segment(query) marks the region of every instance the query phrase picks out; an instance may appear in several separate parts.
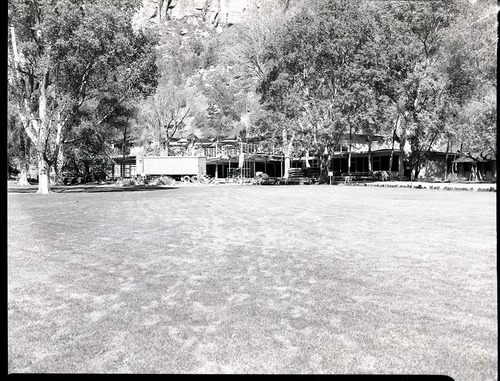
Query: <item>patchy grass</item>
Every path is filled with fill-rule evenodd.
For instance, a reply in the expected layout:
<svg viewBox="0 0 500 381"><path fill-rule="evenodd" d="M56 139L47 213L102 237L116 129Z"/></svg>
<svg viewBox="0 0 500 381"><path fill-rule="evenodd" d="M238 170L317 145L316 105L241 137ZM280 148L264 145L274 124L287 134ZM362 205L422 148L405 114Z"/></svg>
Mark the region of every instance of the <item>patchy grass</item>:
<svg viewBox="0 0 500 381"><path fill-rule="evenodd" d="M8 372L163 373L361 373L447 374L457 380L492 380L497 378L496 217L495 194L388 188L312 186L269 187L216 186L158 190L154 192L55 193L50 195L18 194L8 195Z"/></svg>

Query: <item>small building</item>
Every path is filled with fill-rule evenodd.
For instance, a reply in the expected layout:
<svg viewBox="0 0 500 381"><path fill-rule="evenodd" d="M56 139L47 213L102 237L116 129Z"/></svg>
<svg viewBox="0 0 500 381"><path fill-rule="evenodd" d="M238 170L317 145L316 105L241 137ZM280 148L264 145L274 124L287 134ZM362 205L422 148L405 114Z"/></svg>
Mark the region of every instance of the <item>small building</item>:
<svg viewBox="0 0 500 381"><path fill-rule="evenodd" d="M131 178L136 176L136 155L129 155L124 157L122 156L116 156L112 157L113 164L109 170L108 170L107 176L113 179L120 178Z"/></svg>
<svg viewBox="0 0 500 381"><path fill-rule="evenodd" d="M192 133L184 138L180 136L171 139L168 146L169 156L206 156L206 175L216 179L237 177L254 178L257 172L262 172L271 177L285 177L285 160L279 138L270 139L233 137L217 138L200 138ZM411 167L406 157L401 161L401 148L398 140L386 139L382 136L352 133L343 136L332 153L329 170L334 176L355 175L362 177L371 176L373 172L386 172L395 178L402 171L404 178L410 179ZM487 155L468 155L457 153L456 147L447 145L428 152L421 158L418 179L427 181L444 180L468 180L477 177L478 180L496 180L496 156L491 153ZM124 157L117 154L113 159L114 164L110 170L109 176L115 178L133 177L137 175L136 158L143 155L147 155L142 148L130 148L130 154ZM320 167L320 157L303 155L302 157L290 157L290 168ZM405 156L408 149L405 145ZM400 164L404 166L400 171Z"/></svg>
<svg viewBox="0 0 500 381"><path fill-rule="evenodd" d="M332 171L335 175L349 173L354 174L369 173L369 165L370 155L366 152L351 152L350 171L349 170L349 154L345 152L334 154L332 158ZM397 175L399 170L399 158L401 152L389 149L382 149L371 152L372 167L372 171L385 171L394 175ZM391 163L391 151L392 153L392 166Z"/></svg>
<svg viewBox="0 0 500 381"><path fill-rule="evenodd" d="M493 152L489 152L485 154L472 153L474 154L461 154L458 158L453 161L453 169L456 174L458 180L495 181L497 176L496 171L496 156Z"/></svg>
<svg viewBox="0 0 500 381"><path fill-rule="evenodd" d="M284 177L284 157L277 155L255 154L244 154L241 169L240 168L240 156L230 156L214 157L207 159L207 168L206 172L208 176L218 179L219 178L229 178L242 173L244 178L254 178L257 172L262 172L271 177Z"/></svg>
<svg viewBox="0 0 500 381"><path fill-rule="evenodd" d="M382 136L378 135L358 134L346 134L340 141L332 157L331 171L336 175L347 174L369 175L370 169L375 172L380 171L384 171L395 176L399 173L399 169L400 163L399 158L401 153L399 143L392 144L392 140L387 140ZM405 175L409 176L406 160L403 168Z"/></svg>

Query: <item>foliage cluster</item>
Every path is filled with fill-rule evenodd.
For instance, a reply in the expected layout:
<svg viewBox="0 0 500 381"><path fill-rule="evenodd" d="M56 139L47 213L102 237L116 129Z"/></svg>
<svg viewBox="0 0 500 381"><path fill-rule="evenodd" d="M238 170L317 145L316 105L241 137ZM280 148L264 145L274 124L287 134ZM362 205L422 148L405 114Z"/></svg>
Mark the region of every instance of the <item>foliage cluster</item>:
<svg viewBox="0 0 500 381"><path fill-rule="evenodd" d="M354 134L379 135L400 144L400 161L406 156L416 176L432 149L461 150L476 158L492 152L496 157L496 6L491 0L486 3L466 0L419 2L405 1L387 2L331 0L307 2L262 0L259 7L249 8L244 20L219 32L204 23L168 18L149 28L135 28L131 21L142 3L138 0L77 0L44 1L9 0L9 163L14 168L25 169L35 160L42 176L52 167L58 173L70 169L82 175L104 168L113 154L127 155L127 147L134 142L142 146L147 154L173 154L169 144L173 138L189 133L216 138L223 136L260 136L272 144L280 144L284 155L318 155L324 171L339 141ZM120 152L112 149L111 143L119 143Z"/></svg>

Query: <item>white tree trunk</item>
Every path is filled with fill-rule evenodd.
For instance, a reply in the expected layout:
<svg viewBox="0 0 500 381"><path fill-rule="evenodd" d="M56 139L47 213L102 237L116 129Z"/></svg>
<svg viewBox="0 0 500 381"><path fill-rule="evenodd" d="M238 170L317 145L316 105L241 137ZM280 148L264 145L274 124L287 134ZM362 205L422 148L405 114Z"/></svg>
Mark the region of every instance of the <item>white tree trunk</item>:
<svg viewBox="0 0 500 381"><path fill-rule="evenodd" d="M309 162L309 150L306 150L305 159L305 166L306 168L310 168L311 166Z"/></svg>
<svg viewBox="0 0 500 381"><path fill-rule="evenodd" d="M284 171L283 178L288 178L289 173L288 173L291 166L291 158L290 158L293 142L294 137L294 133L292 133L292 136L289 141L286 128L283 128L282 134L283 138L284 163Z"/></svg>
<svg viewBox="0 0 500 381"><path fill-rule="evenodd" d="M158 26L161 25L162 16L163 8L163 0L158 0L157 11L157 20Z"/></svg>
<svg viewBox="0 0 500 381"><path fill-rule="evenodd" d="M291 166L290 161L290 156L286 154L285 153L284 164L284 169L283 178L288 178L289 174L289 170Z"/></svg>
<svg viewBox="0 0 500 381"><path fill-rule="evenodd" d="M349 137L348 155L348 174L352 173L351 172L351 168L352 152L352 127L350 128Z"/></svg>
<svg viewBox="0 0 500 381"><path fill-rule="evenodd" d="M43 158L41 154L39 154L38 167L38 189L36 193L41 194L49 194L50 192L50 182L49 173L50 169L48 165L44 159Z"/></svg>
<svg viewBox="0 0 500 381"><path fill-rule="evenodd" d="M368 171L370 174L370 176L373 172L373 165L372 148L372 141L373 140L369 139L368 154Z"/></svg>
<svg viewBox="0 0 500 381"><path fill-rule="evenodd" d="M29 183L27 179L27 171L25 168L21 168L20 177L19 176L18 184L22 186L26 186L30 184Z"/></svg>
<svg viewBox="0 0 500 381"><path fill-rule="evenodd" d="M348 160L348 174L352 173L351 172L351 162L352 158L351 149L351 145L349 145Z"/></svg>
<svg viewBox="0 0 500 381"><path fill-rule="evenodd" d="M403 129L401 133L400 140L399 166L398 170L399 172L399 178L402 179L404 175L404 158L405 156L404 147L406 143L406 126L407 120L406 117L403 123ZM399 119L398 120L398 128L401 122L401 118Z"/></svg>

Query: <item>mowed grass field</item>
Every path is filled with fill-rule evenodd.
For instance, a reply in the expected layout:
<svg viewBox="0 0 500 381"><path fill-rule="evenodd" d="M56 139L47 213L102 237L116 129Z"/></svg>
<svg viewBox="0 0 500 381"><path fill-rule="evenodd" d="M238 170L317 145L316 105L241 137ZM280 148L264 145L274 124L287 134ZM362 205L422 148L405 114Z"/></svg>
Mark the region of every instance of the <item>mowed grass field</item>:
<svg viewBox="0 0 500 381"><path fill-rule="evenodd" d="M185 188L127 192L70 192L47 195L8 194L8 372L163 373L216 373L443 374L458 380L497 380L497 344L496 193L337 186L194 186Z"/></svg>

